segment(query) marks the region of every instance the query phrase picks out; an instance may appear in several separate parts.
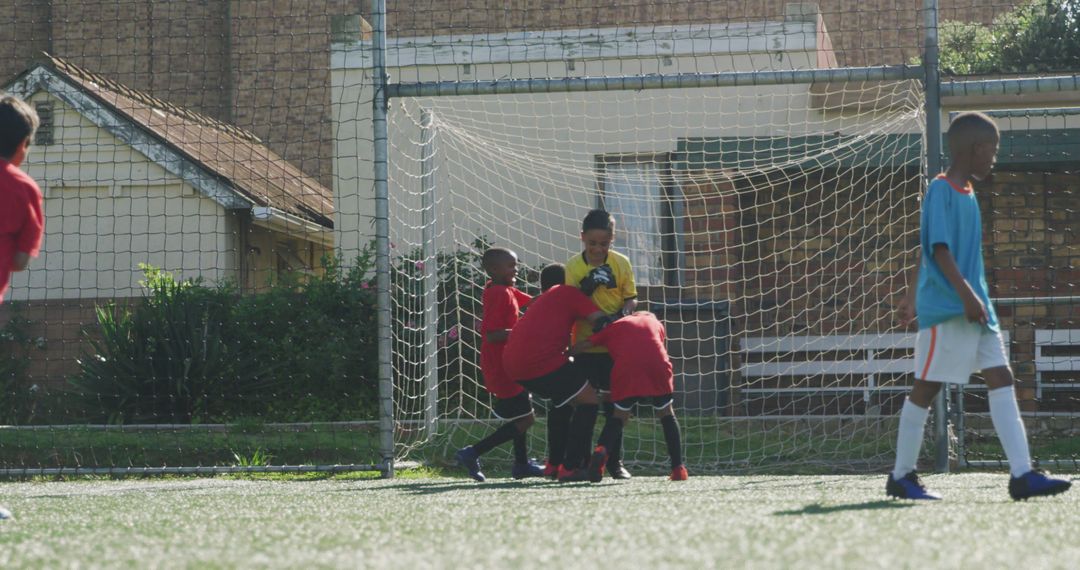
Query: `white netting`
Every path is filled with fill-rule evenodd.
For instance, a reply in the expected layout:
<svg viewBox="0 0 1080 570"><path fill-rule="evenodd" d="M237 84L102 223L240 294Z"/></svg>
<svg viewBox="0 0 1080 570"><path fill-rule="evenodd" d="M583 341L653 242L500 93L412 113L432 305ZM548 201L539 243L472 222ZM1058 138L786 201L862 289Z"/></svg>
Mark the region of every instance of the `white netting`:
<svg viewBox="0 0 1080 570"><path fill-rule="evenodd" d="M391 108L391 211L395 262L396 403L404 431L398 439L402 454L439 434L481 435L469 420L492 419L478 366L480 296L485 278L476 262L484 243L512 248L529 268L565 261L581 250L580 223L587 210L603 205L617 220L615 249L631 258L642 303L663 319L668 327L687 457L690 466L865 462L883 461L891 453L892 427L887 418L902 395L903 375L872 364L874 359L904 359L904 335L888 336L894 326L888 304L915 242L922 149L922 102L912 82L844 84L405 99ZM647 418L629 432L624 446L629 461L664 462L666 455L660 428ZM435 296L424 296L424 273L439 273L439 324L425 338L423 311ZM424 342L438 347L440 396L436 405L425 365ZM542 436L535 437L532 449L544 450ZM432 243L424 250L424 223Z"/></svg>

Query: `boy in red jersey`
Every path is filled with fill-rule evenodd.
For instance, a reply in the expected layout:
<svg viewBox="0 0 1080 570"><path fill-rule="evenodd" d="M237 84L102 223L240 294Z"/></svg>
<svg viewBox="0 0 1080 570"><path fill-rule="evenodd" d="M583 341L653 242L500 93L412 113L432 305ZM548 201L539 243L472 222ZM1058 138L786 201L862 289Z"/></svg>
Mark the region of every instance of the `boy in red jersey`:
<svg viewBox="0 0 1080 570"><path fill-rule="evenodd" d="M671 480L680 481L689 478L682 458L680 429L673 410L673 370L666 348L666 332L663 325L651 312L637 312L611 323L585 340L574 345L572 353L583 351L595 346L605 346L609 351L614 363L611 378L611 400L614 405L614 421L607 422L602 431L588 468L589 480L599 482L602 478L611 445L621 440L622 431L629 419L634 405L638 403L648 403L653 406L662 425L672 467Z"/></svg>
<svg viewBox="0 0 1080 570"><path fill-rule="evenodd" d="M44 218L42 210L42 195L36 183L19 168L25 159L35 132L40 122L35 110L22 100L12 96L1 96L0 101L0 303L8 287L11 272L25 270L31 257L37 256L44 228ZM10 516L4 508L0 506L0 514L6 513Z"/></svg>
<svg viewBox="0 0 1080 570"><path fill-rule="evenodd" d="M572 326L579 319L586 319L599 329L609 317L577 288L561 284L565 282L565 268L557 263L545 267L541 272L541 286L544 292L533 300L528 310L512 330L504 350L503 361L506 372L527 390L550 400L555 408L562 408L570 404L574 405L567 434L562 464L558 468L558 481L584 481L588 477L584 465L598 409L597 394L581 371L567 356Z"/></svg>
<svg viewBox="0 0 1080 570"><path fill-rule="evenodd" d="M30 258L38 254L44 227L44 218L42 210L42 195L36 183L19 168L26 157L39 121L34 109L23 101L13 96L2 96L0 100L0 302L8 287L11 272L26 270Z"/></svg>
<svg viewBox="0 0 1080 570"><path fill-rule="evenodd" d="M481 471L479 456L508 441L513 441L514 461L511 471L513 478L518 479L543 475L543 468L528 459L526 432L535 421L530 394L506 375L502 362L504 345L518 319L521 309L531 301L530 296L514 287L519 259L514 252L503 248L492 248L485 251L482 258L482 265L490 280L485 287L482 299L482 313L480 357L485 389L497 399L492 410L498 418L507 422L493 433L474 444L458 451L455 457L475 481L483 482L487 478Z"/></svg>

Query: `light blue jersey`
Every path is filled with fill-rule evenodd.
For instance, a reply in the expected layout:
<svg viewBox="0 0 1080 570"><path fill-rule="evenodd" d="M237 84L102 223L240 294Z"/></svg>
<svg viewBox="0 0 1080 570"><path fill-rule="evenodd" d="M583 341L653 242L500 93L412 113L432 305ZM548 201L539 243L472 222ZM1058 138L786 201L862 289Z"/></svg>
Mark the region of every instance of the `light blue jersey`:
<svg viewBox="0 0 1080 570"><path fill-rule="evenodd" d="M988 314L987 327L993 331L999 331L999 325L996 313L990 301L982 254L982 231L980 210L974 193L970 185L963 188L954 186L940 174L929 186L922 203L921 222L921 258L916 299L916 307L919 329L926 329L952 318L964 315L964 307L958 293L949 282L933 258L933 245L945 244L955 260L961 274L984 304Z"/></svg>

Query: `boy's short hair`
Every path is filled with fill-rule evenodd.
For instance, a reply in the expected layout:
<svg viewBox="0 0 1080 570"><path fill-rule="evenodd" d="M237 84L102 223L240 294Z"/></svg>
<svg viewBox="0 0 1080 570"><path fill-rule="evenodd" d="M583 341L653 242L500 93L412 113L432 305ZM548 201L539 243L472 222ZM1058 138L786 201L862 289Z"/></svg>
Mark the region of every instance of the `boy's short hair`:
<svg viewBox="0 0 1080 570"><path fill-rule="evenodd" d="M965 143L983 142L989 139L1000 140L1000 132L994 120L984 113L971 111L959 114L950 123L947 133L950 151L955 152Z"/></svg>
<svg viewBox="0 0 1080 570"><path fill-rule="evenodd" d="M488 273L490 274L494 265L500 261L517 256L511 251L510 249L496 247L498 248L490 248L484 251L481 261L482 268Z"/></svg>
<svg viewBox="0 0 1080 570"><path fill-rule="evenodd" d="M12 95L2 95L0 99L0 157L7 158L13 157L26 139L33 136L39 125L39 119L35 110L31 106L21 99Z"/></svg>
<svg viewBox="0 0 1080 570"><path fill-rule="evenodd" d="M553 263L543 267L540 273L540 285L542 291L546 291L554 286L564 284L566 279L565 275L565 266L558 263Z"/></svg>
<svg viewBox="0 0 1080 570"><path fill-rule="evenodd" d="M593 209L588 212L582 222L582 232L598 229L610 231L614 231L615 224L614 219L610 213L602 209Z"/></svg>

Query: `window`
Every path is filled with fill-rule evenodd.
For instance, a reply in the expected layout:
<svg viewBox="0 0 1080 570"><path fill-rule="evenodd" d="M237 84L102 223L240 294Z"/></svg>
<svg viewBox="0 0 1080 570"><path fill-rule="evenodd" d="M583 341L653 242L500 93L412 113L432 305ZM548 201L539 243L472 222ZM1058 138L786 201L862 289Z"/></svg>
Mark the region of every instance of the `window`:
<svg viewBox="0 0 1080 570"><path fill-rule="evenodd" d="M34 145L41 146L45 146L54 144L54 108L52 102L38 102L35 107L39 120L39 126L35 134L34 141Z"/></svg>
<svg viewBox="0 0 1080 570"><path fill-rule="evenodd" d="M634 269L635 280L639 286L677 285L680 281L677 213L677 201L673 200L674 186L671 181L669 156L665 153L653 155L628 155L600 156L597 160L600 193L598 203L615 217L617 240L615 249L628 257Z"/></svg>

